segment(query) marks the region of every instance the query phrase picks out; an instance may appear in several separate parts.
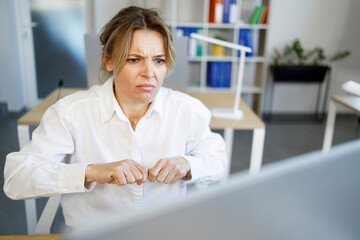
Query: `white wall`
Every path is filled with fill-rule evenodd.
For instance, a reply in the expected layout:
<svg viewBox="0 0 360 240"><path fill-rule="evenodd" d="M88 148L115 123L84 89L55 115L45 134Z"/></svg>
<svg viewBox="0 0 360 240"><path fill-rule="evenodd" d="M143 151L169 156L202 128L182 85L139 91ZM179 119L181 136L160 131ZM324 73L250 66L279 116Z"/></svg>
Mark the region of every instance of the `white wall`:
<svg viewBox="0 0 360 240"><path fill-rule="evenodd" d="M147 8L155 8L160 9L161 16L165 19L169 19L171 13L170 0L159 0L145 1L137 0L139 1L129 0L94 0L94 20L93 18L95 33L99 33L104 25L118 12L123 8L128 6L135 5Z"/></svg>
<svg viewBox="0 0 360 240"><path fill-rule="evenodd" d="M333 64L332 79L329 95L341 94L341 83L351 79L360 82L360 50L359 46L360 40L360 30L358 18L358 13L360 9L360 0L272 0L271 13L269 21L270 27L268 38L268 57L270 62L273 47L281 47L299 37L305 48L311 48L319 45L323 47L328 54L332 54L339 50L351 50L352 54L349 58ZM20 62L18 49L16 45L16 38L14 8L13 0L0 0L0 31L4 33L0 39L0 102L7 102L10 110L15 111L20 110L24 105L24 98L22 92L22 83L19 71ZM315 103L316 87L300 85L276 85L273 109L276 112L313 112ZM147 1L113 0L94 0L94 32L99 32L102 27L120 8L132 3L142 3L147 7ZM157 0L151 2L157 4L162 1ZM265 111L266 107L266 96L265 98ZM163 6L160 8L167 9Z"/></svg>
<svg viewBox="0 0 360 240"><path fill-rule="evenodd" d="M268 57L270 62L274 47L281 48L293 41L296 37L300 39L305 49L310 49L317 46L323 47L326 54L331 55L338 51L346 50L350 50L353 55L341 61L333 63L332 68L332 75L329 96L344 93L341 89L341 84L350 79L360 82L360 29L358 16L360 9L360 0L272 0L271 4L270 28L268 38ZM276 84L275 87L273 106L273 112L313 112L315 107L317 85L291 84ZM265 112L267 104L268 98L265 98ZM268 81L271 80L270 74L268 74Z"/></svg>
<svg viewBox="0 0 360 240"><path fill-rule="evenodd" d="M310 49L317 46L323 47L326 54L331 55L338 51L345 50L351 50L352 55L344 60L337 62L332 65L332 75L329 96L336 94L343 94L341 88L341 84L350 79L360 81L360 50L359 46L360 40L360 30L357 15L360 10L360 0L271 0L271 13L269 21L268 50L267 54L270 64L272 52L274 47L281 48L292 41L296 38L300 39L305 49ZM301 113L314 112L315 108L317 89L317 85L291 84L276 84L274 89L273 108L273 112L290 112ZM149 7L146 1L140 1L94 0L94 16L95 32L99 32L103 26L118 10L131 4L145 4L145 7ZM157 7L161 9L169 9L169 6L156 6L162 1L157 0L151 2L151 7ZM264 111L268 111L268 94L266 94L264 100ZM268 73L268 81L271 81L271 77ZM168 14L163 13L166 18ZM268 93L268 87L265 92Z"/></svg>
<svg viewBox="0 0 360 240"><path fill-rule="evenodd" d="M16 37L17 37L15 21L14 6L14 2L11 0L0 0L0 30L1 34L0 43L0 102L7 102L9 111L17 111L21 110L24 106L24 100L22 88L22 84L19 67L20 63L18 52L17 43Z"/></svg>

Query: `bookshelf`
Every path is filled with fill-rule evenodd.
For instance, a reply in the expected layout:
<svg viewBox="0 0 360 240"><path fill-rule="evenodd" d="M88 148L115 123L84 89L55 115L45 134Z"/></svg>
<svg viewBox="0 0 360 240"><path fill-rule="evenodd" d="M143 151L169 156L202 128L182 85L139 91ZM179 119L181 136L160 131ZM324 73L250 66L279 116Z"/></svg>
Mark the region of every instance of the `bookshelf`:
<svg viewBox="0 0 360 240"><path fill-rule="evenodd" d="M218 0L174 0L168 1L158 1L158 7L162 12L167 14L164 17L171 29L174 36L179 36L178 29L184 28L196 28L201 30L197 33L213 37L218 35L230 42L239 43L239 34L240 30L248 29L252 32L254 55L246 57L246 62L242 96L249 105L260 115L262 111L262 104L265 86L267 67L266 45L268 32L268 24L249 24L250 20L257 7L261 5L270 7L270 0L237 0L235 19L234 23L209 23L209 16L210 6L212 2ZM237 51L226 48L224 56L216 57L212 55L213 47L211 44L203 43L197 43L201 45L201 54L192 55L187 58L189 71L188 76L188 84L187 91L192 92L235 92L239 58ZM207 74L208 70L209 62L231 62L231 74L230 87L226 88L222 87L209 87Z"/></svg>

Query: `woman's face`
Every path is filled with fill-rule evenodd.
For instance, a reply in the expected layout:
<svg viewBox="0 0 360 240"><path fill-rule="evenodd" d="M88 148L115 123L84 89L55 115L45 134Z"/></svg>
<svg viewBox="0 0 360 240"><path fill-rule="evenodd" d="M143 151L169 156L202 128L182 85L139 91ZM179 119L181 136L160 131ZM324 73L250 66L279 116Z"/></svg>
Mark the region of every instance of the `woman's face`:
<svg viewBox="0 0 360 240"><path fill-rule="evenodd" d="M132 103L147 104L152 102L161 87L167 71L163 38L160 33L150 30L137 30L133 32L128 57L126 62L120 71L114 77L115 81L115 95L120 104Z"/></svg>

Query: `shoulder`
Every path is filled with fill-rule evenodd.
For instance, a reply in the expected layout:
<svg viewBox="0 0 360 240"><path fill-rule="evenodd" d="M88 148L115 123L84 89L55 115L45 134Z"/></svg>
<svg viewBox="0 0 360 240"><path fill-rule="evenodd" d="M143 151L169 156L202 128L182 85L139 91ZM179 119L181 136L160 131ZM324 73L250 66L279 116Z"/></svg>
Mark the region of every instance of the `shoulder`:
<svg viewBox="0 0 360 240"><path fill-rule="evenodd" d="M101 86L94 86L89 89L85 90L81 90L68 95L64 97L59 100L54 104L47 109L43 117L44 119L53 118L67 118L71 116L80 116L82 113L92 111L94 107L98 105L99 91L101 88Z"/></svg>
<svg viewBox="0 0 360 240"><path fill-rule="evenodd" d="M179 105L183 105L187 106L191 108L206 108L202 102L196 98L193 97L185 93L178 91L173 90L169 88L164 88L164 87L160 89L161 93L164 97L164 101L168 103L170 102L170 103Z"/></svg>
<svg viewBox="0 0 360 240"><path fill-rule="evenodd" d="M53 107L58 108L66 108L67 112L72 110L80 107L84 107L84 105L88 105L91 106L96 102L99 97L99 92L101 88L101 86L97 85L85 90L86 89L78 91L77 91L64 97L58 101L53 105Z"/></svg>
<svg viewBox="0 0 360 240"><path fill-rule="evenodd" d="M210 110L198 99L191 96L185 93L173 90L169 88L162 88L160 89L162 96L163 94L165 107L171 111L175 111L179 113L185 113L199 115L209 117L211 116Z"/></svg>
<svg viewBox="0 0 360 240"><path fill-rule="evenodd" d="M89 102L96 100L99 96L99 91L101 87L102 86L97 85L95 86L94 86L89 89L85 90L81 90L73 93L59 100L59 102L68 106L69 108L74 107L79 104L83 102Z"/></svg>

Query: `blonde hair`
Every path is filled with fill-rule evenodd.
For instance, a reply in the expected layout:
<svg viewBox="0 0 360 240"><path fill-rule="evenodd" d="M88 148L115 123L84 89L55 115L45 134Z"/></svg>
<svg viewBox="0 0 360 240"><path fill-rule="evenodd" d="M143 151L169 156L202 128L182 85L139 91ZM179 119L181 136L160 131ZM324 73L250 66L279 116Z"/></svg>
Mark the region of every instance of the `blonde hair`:
<svg viewBox="0 0 360 240"><path fill-rule="evenodd" d="M148 9L132 6L120 10L103 28L100 37L100 42L103 47L102 50L102 62L99 74L100 81L106 79L113 75L113 72L108 71L105 65L107 61L111 61L115 74L123 67L127 59L131 41L132 33L137 30L152 30L160 33L164 41L164 47L166 60L165 62L168 70L168 74L173 70L176 59L176 55L170 30L161 18L156 10L152 9Z"/></svg>

